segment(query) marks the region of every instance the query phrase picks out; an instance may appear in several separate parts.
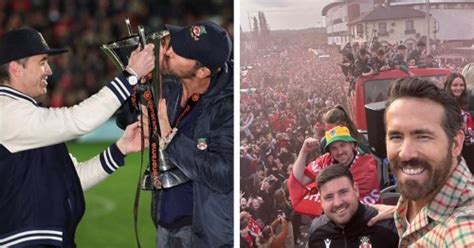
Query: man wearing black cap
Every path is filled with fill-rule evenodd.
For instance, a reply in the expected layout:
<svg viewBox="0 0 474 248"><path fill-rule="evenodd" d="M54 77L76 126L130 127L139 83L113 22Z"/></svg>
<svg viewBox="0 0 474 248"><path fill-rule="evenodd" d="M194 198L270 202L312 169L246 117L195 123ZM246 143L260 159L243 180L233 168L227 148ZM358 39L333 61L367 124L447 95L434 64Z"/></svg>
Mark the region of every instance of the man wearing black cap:
<svg viewBox="0 0 474 248"><path fill-rule="evenodd" d="M157 227L157 247L233 247L233 64L231 59L232 43L226 31L221 27L209 21L199 21L187 27L165 25L171 34L162 43L160 58L160 70L165 76L163 88L164 99L159 103L159 116L161 135L166 144L165 150L173 164L190 180L173 187L154 191L153 198L153 218Z"/></svg>
<svg viewBox="0 0 474 248"><path fill-rule="evenodd" d="M76 228L84 213L85 205L82 191L93 186L105 178L123 164L125 154L140 150L140 135L137 122L128 127L122 137L105 151L91 160L79 164L69 155L65 142L76 138L96 128L108 119L130 95L132 80L123 73L119 75L96 94L78 105L68 108L41 108L34 98L46 93L47 79L53 74L48 62L48 56L64 53L65 49L51 49L39 32L31 28L21 28L5 33L0 39L0 247L75 247L74 239ZM142 52L132 52L127 69L138 79L150 72L154 67L153 45L148 45Z"/></svg>
<svg viewBox="0 0 474 248"><path fill-rule="evenodd" d="M409 73L409 68L407 63L405 59L407 49L405 45L401 44L397 46L397 52L392 58L390 62L390 65L391 69L398 69L404 72Z"/></svg>

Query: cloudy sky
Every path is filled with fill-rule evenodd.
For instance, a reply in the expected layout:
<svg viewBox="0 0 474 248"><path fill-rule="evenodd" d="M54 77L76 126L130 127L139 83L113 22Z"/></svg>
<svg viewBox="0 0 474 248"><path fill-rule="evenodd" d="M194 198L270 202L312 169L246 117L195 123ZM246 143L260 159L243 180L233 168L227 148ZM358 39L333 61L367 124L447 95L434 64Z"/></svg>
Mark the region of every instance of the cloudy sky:
<svg viewBox="0 0 474 248"><path fill-rule="evenodd" d="M301 29L318 26L322 24L323 20L321 13L322 8L332 1L326 0L240 0L240 11L241 25L244 31L249 31L249 17L257 16L258 11L263 11L272 30L287 29Z"/></svg>

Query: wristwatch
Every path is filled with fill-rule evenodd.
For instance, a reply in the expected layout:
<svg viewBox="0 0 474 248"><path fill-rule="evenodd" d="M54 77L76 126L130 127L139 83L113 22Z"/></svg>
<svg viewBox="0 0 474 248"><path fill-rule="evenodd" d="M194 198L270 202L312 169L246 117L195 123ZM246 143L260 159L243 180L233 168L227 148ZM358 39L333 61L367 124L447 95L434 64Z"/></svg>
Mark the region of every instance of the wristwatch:
<svg viewBox="0 0 474 248"><path fill-rule="evenodd" d="M123 73L127 78L128 81L131 86L132 84L132 86L137 84L138 82L138 77L136 75L132 74L128 71L125 69L123 72Z"/></svg>

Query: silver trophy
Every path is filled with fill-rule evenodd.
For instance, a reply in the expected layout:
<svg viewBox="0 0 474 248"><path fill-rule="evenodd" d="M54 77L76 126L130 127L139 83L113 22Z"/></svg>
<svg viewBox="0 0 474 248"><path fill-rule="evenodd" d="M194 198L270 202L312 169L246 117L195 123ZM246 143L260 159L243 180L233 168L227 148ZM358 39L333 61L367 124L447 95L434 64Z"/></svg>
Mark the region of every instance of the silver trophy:
<svg viewBox="0 0 474 248"><path fill-rule="evenodd" d="M145 42L151 41L155 44L155 48L159 48L159 44L161 39L169 35L169 31L165 30L158 32L150 33L145 35L144 30L142 26L139 26L139 33L133 33L130 23L129 19L126 19L125 21L127 25L129 36L120 40L107 43L102 45L101 48L113 61L119 68L120 70L124 70L128 62L131 52L139 46L140 42L140 34L145 36ZM157 70L153 73L158 72Z"/></svg>
<svg viewBox="0 0 474 248"><path fill-rule="evenodd" d="M148 42L153 42L155 45L156 58L159 58L160 40L170 34L168 30L146 34L145 34L143 26L138 26L138 34L133 34L129 19L124 20L127 25L129 36L125 38L102 45L101 48L107 56L111 58L116 65L121 70L125 70L131 53L139 46L143 46ZM147 190L166 188L170 188L189 181L189 180L183 173L169 158L168 152L158 146L156 157L150 155L150 166L154 164L151 157L158 158L158 169L159 171L158 178L153 178L150 167L145 172L142 183L142 189ZM161 77L159 71L159 66L155 66L155 69L152 74L156 80L151 84L151 90L154 96L158 96L159 101L161 98L162 86ZM150 154L152 151L151 146L152 142L159 143L159 126L158 131L154 135L150 135ZM136 90L137 94L140 94L140 90Z"/></svg>

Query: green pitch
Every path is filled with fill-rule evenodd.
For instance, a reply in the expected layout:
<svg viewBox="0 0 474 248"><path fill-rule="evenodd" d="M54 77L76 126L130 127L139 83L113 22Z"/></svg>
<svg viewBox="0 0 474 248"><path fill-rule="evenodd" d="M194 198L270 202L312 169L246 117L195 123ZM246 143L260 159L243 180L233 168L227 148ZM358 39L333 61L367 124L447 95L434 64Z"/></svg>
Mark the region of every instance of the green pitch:
<svg viewBox="0 0 474 248"><path fill-rule="evenodd" d="M94 187L85 192L86 204L86 209L85 214L81 221L76 234L76 242L79 247L100 247L105 248L109 247L113 248L122 247L137 247L135 239L133 223L133 207L135 195L135 190L139 174L140 160L140 154L136 153L126 157L124 166L119 169L106 179ZM155 247L155 229L150 216L150 192L142 190L141 195L139 215L139 231L141 247ZM112 143L82 143L70 142L68 145L69 151L80 162L86 161L101 152Z"/></svg>

